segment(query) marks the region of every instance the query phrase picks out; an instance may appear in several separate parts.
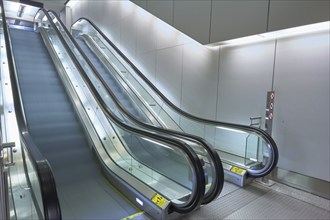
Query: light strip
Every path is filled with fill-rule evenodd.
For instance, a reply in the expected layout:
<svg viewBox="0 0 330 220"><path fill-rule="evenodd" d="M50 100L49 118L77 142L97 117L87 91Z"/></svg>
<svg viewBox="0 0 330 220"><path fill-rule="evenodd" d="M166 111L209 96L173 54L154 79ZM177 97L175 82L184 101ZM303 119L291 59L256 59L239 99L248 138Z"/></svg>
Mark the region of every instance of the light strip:
<svg viewBox="0 0 330 220"><path fill-rule="evenodd" d="M143 206L143 202L138 198L136 198L136 202L137 202L142 206Z"/></svg>
<svg viewBox="0 0 330 220"><path fill-rule="evenodd" d="M154 141L148 138L142 137L141 138L147 141L155 144L163 147L171 150L174 151L174 149L161 143Z"/></svg>
<svg viewBox="0 0 330 220"><path fill-rule="evenodd" d="M330 22L328 21L326 22L316 23L314 24L301 26L277 31L270 32L262 34L259 35L266 38L277 38L288 37L290 36L304 34L318 32L328 30L330 30Z"/></svg>
<svg viewBox="0 0 330 220"><path fill-rule="evenodd" d="M78 2L78 0L71 0L67 2L66 5L67 6L71 8L73 8Z"/></svg>
<svg viewBox="0 0 330 220"><path fill-rule="evenodd" d="M244 131L231 128L224 127L220 126L217 126L216 128L228 131L240 133L244 134L248 134L248 133Z"/></svg>
<svg viewBox="0 0 330 220"><path fill-rule="evenodd" d="M212 44L208 45L210 46L231 45L233 45L252 43L267 40L293 36L304 34L319 32L327 30L330 30L330 23L328 20L327 22L315 23L316 24L307 25L291 28L281 30L254 35L249 36L230 40L225 41Z"/></svg>

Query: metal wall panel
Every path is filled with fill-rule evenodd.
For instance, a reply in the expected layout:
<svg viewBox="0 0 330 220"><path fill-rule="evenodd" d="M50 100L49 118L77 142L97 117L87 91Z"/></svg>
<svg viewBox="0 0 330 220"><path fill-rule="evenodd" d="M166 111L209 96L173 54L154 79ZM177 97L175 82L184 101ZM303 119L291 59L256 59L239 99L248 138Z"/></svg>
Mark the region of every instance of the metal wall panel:
<svg viewBox="0 0 330 220"><path fill-rule="evenodd" d="M152 51L150 52L142 53L138 53L137 56L137 61L136 65L143 74L154 84L156 84L156 51Z"/></svg>
<svg viewBox="0 0 330 220"><path fill-rule="evenodd" d="M151 13L155 15L167 23L173 25L173 4L173 0L165 0L167 1L161 0L148 0L147 3L147 10Z"/></svg>
<svg viewBox="0 0 330 220"><path fill-rule="evenodd" d="M120 40L121 45L125 45L123 47L126 52L126 54L129 53L130 57L131 57L135 58L136 54L136 44L137 32L135 16L136 15L132 14L130 15L125 17L121 19L120 24L121 27L120 32L120 36L121 42Z"/></svg>
<svg viewBox="0 0 330 220"><path fill-rule="evenodd" d="M88 13L91 16L97 16L98 18L98 20L103 21L104 26L105 25L109 25L117 23L120 21L120 17L121 13L119 9L118 11L119 3L116 1L93 1L93 4L98 4L100 9L101 8L102 8L101 11L93 10Z"/></svg>
<svg viewBox="0 0 330 220"><path fill-rule="evenodd" d="M276 94L274 113L274 126L273 133L279 147L280 156L279 165L281 168L328 181L330 180L329 147L329 58L329 33L311 34L305 36L283 39L278 41L276 63L274 86Z"/></svg>
<svg viewBox="0 0 330 220"><path fill-rule="evenodd" d="M218 76L219 50L211 49L205 47L201 47L200 44L194 43L184 45L183 62L183 67L182 98L182 108L188 112L202 117L211 119L215 119L216 115L216 102L217 98Z"/></svg>
<svg viewBox="0 0 330 220"><path fill-rule="evenodd" d="M137 43L136 47L137 53L142 53L154 51L156 48L156 43L157 35L156 28L155 26L156 22L153 16L147 12L143 12L136 15L135 19L138 26L137 29Z"/></svg>
<svg viewBox="0 0 330 220"><path fill-rule="evenodd" d="M120 32L121 28L120 26L120 22L116 23L114 23L109 25L103 24L102 24L98 27L105 33L107 37L113 41L118 47L121 47L120 42L121 42L120 37Z"/></svg>
<svg viewBox="0 0 330 220"><path fill-rule="evenodd" d="M147 0L130 0L138 6L144 9L147 9Z"/></svg>
<svg viewBox="0 0 330 220"><path fill-rule="evenodd" d="M330 20L330 0L285 0L287 1L270 0L269 23L269 31L277 30L282 29L304 25L314 23Z"/></svg>
<svg viewBox="0 0 330 220"><path fill-rule="evenodd" d="M184 1L174 1L174 19L173 26L194 39L203 44L209 43L210 22L211 6L211 0L188 0Z"/></svg>
<svg viewBox="0 0 330 220"><path fill-rule="evenodd" d="M220 71L218 97L218 120L243 124L250 124L249 117L260 116L264 117L265 113L267 91L271 90L272 83L273 65L275 46L275 41L267 41L262 43L236 46L223 46L220 51Z"/></svg>
<svg viewBox="0 0 330 220"><path fill-rule="evenodd" d="M122 19L135 13L137 9L136 5L129 1L108 1L111 2L113 8L118 10L119 13L120 11L120 19ZM106 1L100 1L101 3L104 2L108 2Z"/></svg>
<svg viewBox="0 0 330 220"><path fill-rule="evenodd" d="M268 0L237 0L233 1L213 1L212 4L211 31L210 42L217 42L250 35L266 32L267 26Z"/></svg>
<svg viewBox="0 0 330 220"><path fill-rule="evenodd" d="M162 91L164 95L168 98L176 105L180 107L181 103L180 102L181 97L182 79L182 66L183 46L178 46L160 50L157 51L156 60L156 82L157 80L156 86Z"/></svg>
<svg viewBox="0 0 330 220"><path fill-rule="evenodd" d="M174 28L170 26L166 23L160 20L156 20L155 23L156 29L155 27L156 35L156 48L157 50L167 48L178 46L184 44L187 37L182 33L179 32ZM149 32L146 33L150 34Z"/></svg>

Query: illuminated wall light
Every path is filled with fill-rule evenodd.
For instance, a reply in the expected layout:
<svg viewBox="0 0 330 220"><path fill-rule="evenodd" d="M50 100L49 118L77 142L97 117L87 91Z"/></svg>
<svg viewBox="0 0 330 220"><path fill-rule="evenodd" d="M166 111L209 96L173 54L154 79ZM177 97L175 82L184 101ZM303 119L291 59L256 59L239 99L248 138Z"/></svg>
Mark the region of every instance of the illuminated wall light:
<svg viewBox="0 0 330 220"><path fill-rule="evenodd" d="M272 39L277 39L285 37L295 36L305 34L319 32L327 30L330 30L330 23L328 20L327 22L323 22L314 24L291 28L270 32L239 38L225 41L212 44L209 44L208 47L214 47L222 45L238 45L250 43L259 42Z"/></svg>

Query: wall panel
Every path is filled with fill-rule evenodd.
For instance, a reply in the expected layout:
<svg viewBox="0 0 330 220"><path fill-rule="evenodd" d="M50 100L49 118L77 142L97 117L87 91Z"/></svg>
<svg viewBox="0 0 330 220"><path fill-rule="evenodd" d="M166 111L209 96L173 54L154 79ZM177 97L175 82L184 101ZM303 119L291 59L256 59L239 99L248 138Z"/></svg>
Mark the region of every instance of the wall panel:
<svg viewBox="0 0 330 220"><path fill-rule="evenodd" d="M211 6L211 0L195 0L191 1L189 0L184 1L174 1L174 19L173 26L194 39L203 44L209 43L210 20Z"/></svg>
<svg viewBox="0 0 330 220"><path fill-rule="evenodd" d="M143 74L154 84L156 84L156 51L150 51L152 52L141 53L137 54L137 61L136 65Z"/></svg>
<svg viewBox="0 0 330 220"><path fill-rule="evenodd" d="M161 0L148 0L147 5L147 10L154 15L157 15L158 18L162 20L171 25L173 25L173 3L174 5L173 0L165 0L167 1Z"/></svg>
<svg viewBox="0 0 330 220"><path fill-rule="evenodd" d="M268 0L240 0L230 1L212 1L212 7L211 30L210 42L217 42L250 35L266 32L267 26Z"/></svg>
<svg viewBox="0 0 330 220"><path fill-rule="evenodd" d="M120 32L120 40L121 45L125 45L124 49L125 51L130 53L130 57L134 57L135 59L136 53L136 47L137 31L135 19L135 15L133 14L130 15L125 17L126 18L121 19L120 24L121 27Z"/></svg>
<svg viewBox="0 0 330 220"><path fill-rule="evenodd" d="M130 0L138 6L144 9L147 9L147 0Z"/></svg>
<svg viewBox="0 0 330 220"><path fill-rule="evenodd" d="M156 50L156 42L157 36L156 27L156 22L153 16L147 12L141 12L143 13L138 13L135 18L136 19L136 23L138 26L136 32L137 30L137 40L136 38L137 44L136 51L137 53L141 53L150 52Z"/></svg>
<svg viewBox="0 0 330 220"><path fill-rule="evenodd" d="M181 103L182 77L182 66L183 46L178 46L169 48L166 49L158 50L156 56L156 86L162 91L164 95L168 98L176 105L180 107Z"/></svg>
<svg viewBox="0 0 330 220"><path fill-rule="evenodd" d="M218 76L219 50L211 49L205 47L201 48L199 44L193 43L184 45L183 64L182 100L182 109L192 114L201 116L202 117L212 119L214 120L216 117L216 108Z"/></svg>
<svg viewBox="0 0 330 220"><path fill-rule="evenodd" d="M287 0L283 1L275 0L270 0L269 25L269 31L277 30L309 24L321 22L330 20L330 0Z"/></svg>
<svg viewBox="0 0 330 220"><path fill-rule="evenodd" d="M242 124L250 124L249 117L260 116L264 117L266 105L266 95L267 91L271 90L272 83L273 65L275 46L275 41L267 41L262 43L242 45L238 46L223 46L220 51L220 68L218 102L218 120Z"/></svg>
<svg viewBox="0 0 330 220"><path fill-rule="evenodd" d="M278 42L276 61L276 68L274 84L276 95L274 113L274 137L278 144L280 152L279 166L287 170L292 170L299 173L329 181L330 180L329 147L329 87L329 50L329 33L313 34L300 37L283 39Z"/></svg>

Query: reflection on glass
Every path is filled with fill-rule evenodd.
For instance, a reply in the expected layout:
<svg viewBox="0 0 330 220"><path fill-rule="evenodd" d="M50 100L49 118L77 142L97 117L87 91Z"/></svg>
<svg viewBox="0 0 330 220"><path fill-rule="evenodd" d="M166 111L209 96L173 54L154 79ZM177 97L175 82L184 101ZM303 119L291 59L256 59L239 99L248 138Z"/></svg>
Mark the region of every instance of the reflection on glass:
<svg viewBox="0 0 330 220"><path fill-rule="evenodd" d="M109 158L109 164L115 164L124 170L159 192L171 201L178 203L184 203L190 200L190 194L195 189L191 165L189 160L183 151L174 146L151 137L141 135L128 130L117 123L110 121L84 81L77 69L76 65L72 61L52 27L39 23L38 27L47 34L52 46L54 49L62 66L65 67L65 76L71 84L79 98L81 103L99 138ZM126 120L117 109L105 89L100 82L94 75L92 70L72 43L58 21L54 20L57 28L61 33L80 64L100 94L111 110L113 115L122 121Z"/></svg>
<svg viewBox="0 0 330 220"><path fill-rule="evenodd" d="M117 78L119 82L123 83L123 87L127 88L135 93L137 97L141 100L141 104L155 117L158 122L157 126L162 126L162 127L197 135L204 138L216 148L223 160L227 161L234 165L247 169L260 170L260 175L266 174L275 162L274 157L268 155L275 154L276 146L270 144L269 139L267 139L263 133L253 131L250 129L229 125L219 126L221 123L197 120L182 114L164 102L162 98L136 73L106 40L87 20L80 19L72 26L71 30L74 37L82 36L88 42L99 48L100 53L108 62L112 69L111 73ZM257 171L251 171L251 174L258 175ZM225 156L230 154L230 157Z"/></svg>

